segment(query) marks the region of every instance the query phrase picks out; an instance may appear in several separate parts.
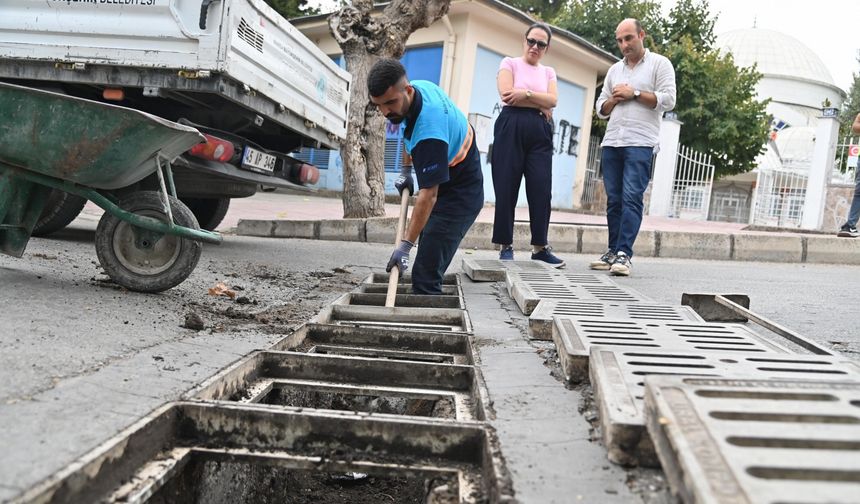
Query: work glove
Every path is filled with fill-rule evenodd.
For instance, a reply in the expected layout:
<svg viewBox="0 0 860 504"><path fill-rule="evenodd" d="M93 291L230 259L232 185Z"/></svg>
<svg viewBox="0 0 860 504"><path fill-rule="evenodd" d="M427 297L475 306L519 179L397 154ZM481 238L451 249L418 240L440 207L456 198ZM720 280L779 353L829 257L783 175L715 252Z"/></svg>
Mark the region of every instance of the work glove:
<svg viewBox="0 0 860 504"><path fill-rule="evenodd" d="M414 195L414 186L413 179L411 173L411 168L401 171L394 184L399 194L403 195L402 194L404 190L408 190L410 195Z"/></svg>
<svg viewBox="0 0 860 504"><path fill-rule="evenodd" d="M405 239L400 242L398 247L394 250L387 264L386 272L390 272L395 265L397 266L401 275L408 269L409 263L409 254L414 245L415 244Z"/></svg>

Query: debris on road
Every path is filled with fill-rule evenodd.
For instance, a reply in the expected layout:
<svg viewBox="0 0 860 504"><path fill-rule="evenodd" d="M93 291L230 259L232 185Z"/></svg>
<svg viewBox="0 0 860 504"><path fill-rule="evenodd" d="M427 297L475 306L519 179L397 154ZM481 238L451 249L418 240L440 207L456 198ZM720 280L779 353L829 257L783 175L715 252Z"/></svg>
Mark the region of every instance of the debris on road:
<svg viewBox="0 0 860 504"><path fill-rule="evenodd" d="M197 331L202 330L206 327L201 316L193 311L186 314L184 322L181 327Z"/></svg>
<svg viewBox="0 0 860 504"><path fill-rule="evenodd" d="M225 296L231 299L236 299L236 291L231 289L225 284L222 282L218 282L215 286L208 289L208 294L212 296Z"/></svg>

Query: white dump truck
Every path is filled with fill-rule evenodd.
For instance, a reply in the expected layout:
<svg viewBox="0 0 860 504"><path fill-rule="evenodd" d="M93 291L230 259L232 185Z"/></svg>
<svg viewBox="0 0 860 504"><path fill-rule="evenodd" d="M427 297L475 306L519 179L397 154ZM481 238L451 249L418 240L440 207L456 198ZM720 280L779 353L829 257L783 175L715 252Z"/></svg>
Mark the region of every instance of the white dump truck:
<svg viewBox="0 0 860 504"><path fill-rule="evenodd" d="M261 187L295 187L314 183L319 175L316 168L288 156L303 146L335 148L346 133L350 76L294 27L261 0L1 0L0 5L0 80L137 109L199 129L208 139L177 159L173 165L177 195L194 213L203 229L214 229L225 215L231 198L251 196ZM56 191L37 228L36 234L44 234L66 226L80 211L86 200ZM129 190L156 187L157 179L146 179Z"/></svg>

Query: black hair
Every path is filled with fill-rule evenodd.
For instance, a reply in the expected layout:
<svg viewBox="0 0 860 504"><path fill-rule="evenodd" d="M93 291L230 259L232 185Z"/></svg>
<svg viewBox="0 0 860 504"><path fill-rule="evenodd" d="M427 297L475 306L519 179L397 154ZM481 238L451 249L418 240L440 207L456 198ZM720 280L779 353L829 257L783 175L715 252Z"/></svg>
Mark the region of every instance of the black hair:
<svg viewBox="0 0 860 504"><path fill-rule="evenodd" d="M525 33L525 36L528 37L528 34L534 29L540 29L544 31L548 36L547 41L547 45L551 41L552 35L551 29L546 23L536 22L529 26Z"/></svg>
<svg viewBox="0 0 860 504"><path fill-rule="evenodd" d="M643 31L643 28L641 22L640 23L639 19L633 18L633 20L635 24L636 32L637 34Z"/></svg>
<svg viewBox="0 0 860 504"><path fill-rule="evenodd" d="M402 64L397 60L392 58L382 58L373 65L368 74L367 81L368 91L372 97L378 97L384 94L392 86L396 84L406 75L406 71Z"/></svg>

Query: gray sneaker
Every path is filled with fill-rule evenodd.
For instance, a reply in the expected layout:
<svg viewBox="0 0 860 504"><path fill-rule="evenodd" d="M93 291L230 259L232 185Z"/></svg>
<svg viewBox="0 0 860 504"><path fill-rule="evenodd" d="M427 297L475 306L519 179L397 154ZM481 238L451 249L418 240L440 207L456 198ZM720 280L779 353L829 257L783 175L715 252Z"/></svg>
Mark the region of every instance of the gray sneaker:
<svg viewBox="0 0 860 504"><path fill-rule="evenodd" d="M589 264L589 268L593 270L604 270L602 271L610 270L612 263L616 260L616 253L609 248L598 260L594 261Z"/></svg>
<svg viewBox="0 0 860 504"><path fill-rule="evenodd" d="M623 252L618 252L615 259L610 268L610 272L612 275L625 276L629 276L631 272L631 260L627 254Z"/></svg>

